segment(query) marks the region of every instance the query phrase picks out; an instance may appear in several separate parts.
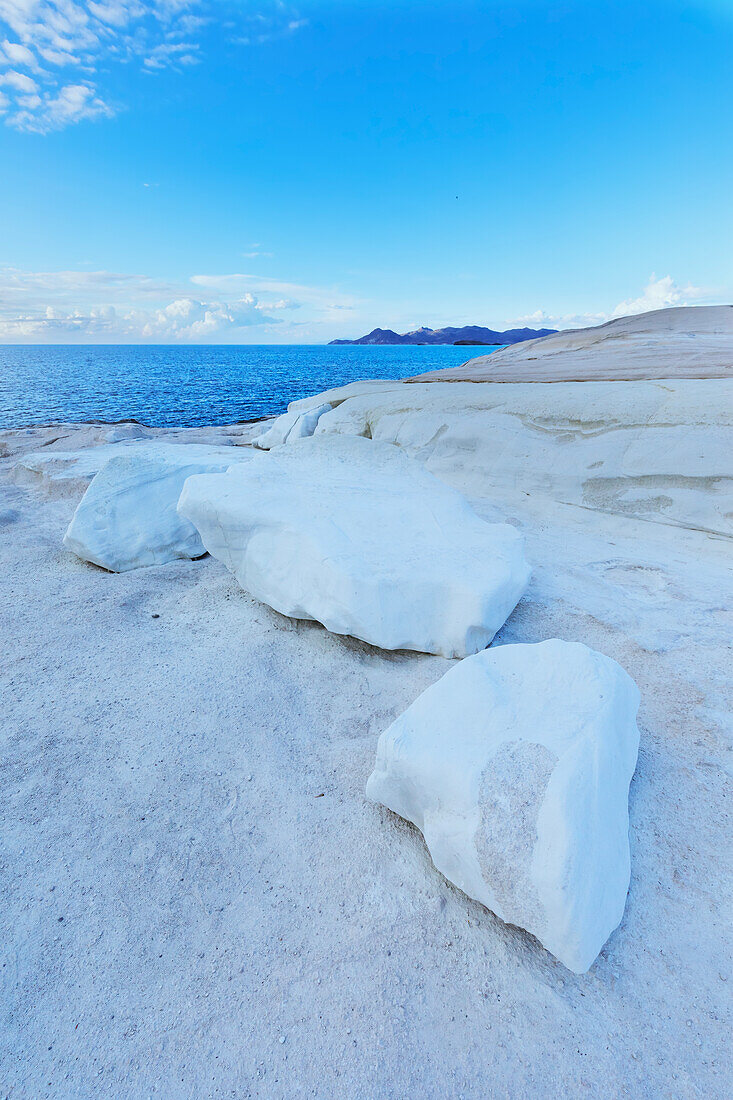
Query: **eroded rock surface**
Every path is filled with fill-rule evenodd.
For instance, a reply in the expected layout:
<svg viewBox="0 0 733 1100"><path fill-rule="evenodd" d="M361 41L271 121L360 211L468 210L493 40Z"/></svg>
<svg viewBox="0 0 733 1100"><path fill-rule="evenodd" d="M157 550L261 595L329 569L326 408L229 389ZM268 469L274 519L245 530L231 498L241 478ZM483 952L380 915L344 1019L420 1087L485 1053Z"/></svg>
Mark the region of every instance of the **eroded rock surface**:
<svg viewBox="0 0 733 1100"><path fill-rule="evenodd" d="M356 434L399 445L437 476L470 497L546 500L566 505L723 535L733 535L733 378L660 382L451 383L397 384L387 390L353 396L319 418L315 434Z"/></svg>

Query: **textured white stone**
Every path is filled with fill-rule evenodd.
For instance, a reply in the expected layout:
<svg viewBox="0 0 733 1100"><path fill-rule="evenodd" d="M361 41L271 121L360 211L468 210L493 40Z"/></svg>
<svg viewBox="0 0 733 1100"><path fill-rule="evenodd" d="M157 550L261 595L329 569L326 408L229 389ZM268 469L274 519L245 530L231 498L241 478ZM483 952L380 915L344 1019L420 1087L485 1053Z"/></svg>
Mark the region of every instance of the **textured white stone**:
<svg viewBox="0 0 733 1100"><path fill-rule="evenodd" d="M509 524L485 524L461 495L439 482L397 448L359 438L309 438L266 453L253 454L251 462L220 475L192 477L185 483L178 511L197 526L207 550L226 565L245 589L284 615L319 621L332 632L350 635L386 649L406 648L452 656L471 654L489 643L521 597L530 576L519 533Z"/></svg>
<svg viewBox="0 0 733 1100"><path fill-rule="evenodd" d="M291 408L285 413L278 417L267 431L254 438L252 442L255 447L266 450L285 443L312 436L321 415L326 412L331 410L332 406L327 403L321 403L314 407L301 412Z"/></svg>
<svg viewBox="0 0 733 1100"><path fill-rule="evenodd" d="M313 435L321 416L335 408L343 402L355 396L372 395L394 385L388 381L378 380L369 380L351 383L328 390L321 394L313 395L289 403L287 411L276 418L267 430L256 436L252 441L253 445L261 449L267 449Z"/></svg>
<svg viewBox="0 0 733 1100"><path fill-rule="evenodd" d="M367 784L367 795L415 824L422 831L434 863L447 878L506 922L525 928L572 971L586 972L623 915L630 876L627 791L636 766L639 738L636 720L640 692L618 663L580 644L555 639L536 644L498 646L462 661L428 689L379 737L375 769Z"/></svg>
<svg viewBox="0 0 733 1100"><path fill-rule="evenodd" d="M435 382L409 385L396 383L390 389L351 397L319 419L315 434L356 434L399 445L441 479L472 498L546 500L601 512L726 535L733 534L733 378L698 380L524 383Z"/></svg>
<svg viewBox="0 0 733 1100"><path fill-rule="evenodd" d="M129 451L109 459L93 479L77 508L64 538L64 546L79 557L114 572L120 572L139 567L160 564L179 558L197 558L206 552L194 526L177 512L177 501L186 478L193 474L220 472L250 456L251 452L231 448L188 445L159 446L151 453Z"/></svg>

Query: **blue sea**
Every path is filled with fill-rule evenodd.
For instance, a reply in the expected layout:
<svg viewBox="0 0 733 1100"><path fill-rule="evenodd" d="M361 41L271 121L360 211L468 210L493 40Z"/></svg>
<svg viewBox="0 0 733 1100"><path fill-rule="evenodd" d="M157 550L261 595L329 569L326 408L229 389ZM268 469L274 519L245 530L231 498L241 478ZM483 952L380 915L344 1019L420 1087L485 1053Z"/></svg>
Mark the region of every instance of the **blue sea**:
<svg viewBox="0 0 733 1100"><path fill-rule="evenodd" d="M0 428L17 428L54 422L117 421L134 419L148 426L196 426L249 420L283 412L290 401L361 379L398 379L429 370L453 366L496 348L431 346L88 346L0 346Z"/></svg>

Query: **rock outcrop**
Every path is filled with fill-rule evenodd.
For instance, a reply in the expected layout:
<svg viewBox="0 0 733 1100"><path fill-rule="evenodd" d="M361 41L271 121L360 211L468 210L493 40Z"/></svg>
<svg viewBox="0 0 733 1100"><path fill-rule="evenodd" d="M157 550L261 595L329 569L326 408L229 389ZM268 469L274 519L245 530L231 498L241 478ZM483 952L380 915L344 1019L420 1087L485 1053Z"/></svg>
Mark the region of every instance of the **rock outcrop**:
<svg viewBox="0 0 733 1100"><path fill-rule="evenodd" d="M629 884L628 791L637 760L639 735L635 720L640 696L635 684L616 662L580 644L553 640L535 644L498 646L462 661L425 692L380 736L375 769L367 783L367 795L415 824L422 831L434 863L447 878L507 922L527 929L570 970L586 972L622 918Z"/></svg>
<svg viewBox="0 0 733 1100"><path fill-rule="evenodd" d="M733 378L699 380L530 384L451 383L395 384L390 389L355 395L319 418L315 434L352 434L398 445L439 477L471 498L549 501L578 508L725 535L733 534Z"/></svg>
<svg viewBox="0 0 733 1100"><path fill-rule="evenodd" d="M502 349L470 360L461 366L421 374L407 381L538 382L599 381L623 380L733 378L733 305L718 306L674 307L616 319L594 327L559 332Z"/></svg>
<svg viewBox="0 0 733 1100"><path fill-rule="evenodd" d="M252 438L252 444L258 448L267 450L280 445L313 435L321 416L337 407L344 401L352 397L375 393L395 387L393 382L378 380L370 380L349 384L331 389L323 393L300 399L289 403L287 411L274 419L266 430Z"/></svg>

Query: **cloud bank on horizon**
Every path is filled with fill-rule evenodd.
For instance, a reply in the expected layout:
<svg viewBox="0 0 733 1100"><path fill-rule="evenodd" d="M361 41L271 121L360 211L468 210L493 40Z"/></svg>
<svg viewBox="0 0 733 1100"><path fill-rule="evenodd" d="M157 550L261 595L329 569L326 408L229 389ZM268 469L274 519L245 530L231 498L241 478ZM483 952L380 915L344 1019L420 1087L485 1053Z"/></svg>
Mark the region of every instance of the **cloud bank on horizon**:
<svg viewBox="0 0 733 1100"><path fill-rule="evenodd" d="M21 343L44 342L222 343L257 342L266 337L279 342L298 342L300 321L287 319L296 311L305 311L311 324L310 331L329 330L334 323L352 327L364 311L364 304L337 291L307 287L245 274L194 275L185 283L105 272L25 272L0 268L0 341ZM595 325L617 317L670 306L702 304L713 299L702 287L678 286L670 276L658 278L653 274L643 292L606 312L555 317L541 310L501 322L481 316L474 323L503 328L519 326L571 328Z"/></svg>
<svg viewBox="0 0 733 1100"><path fill-rule="evenodd" d="M146 276L103 272L26 272L8 268L0 270L0 341L21 343L78 341L89 342L257 342L251 331L268 334L277 333L280 327L297 331L297 324L283 322L282 318L303 307L323 325L352 312L354 299L332 290L304 286L245 274L195 275L184 282L157 280Z"/></svg>

